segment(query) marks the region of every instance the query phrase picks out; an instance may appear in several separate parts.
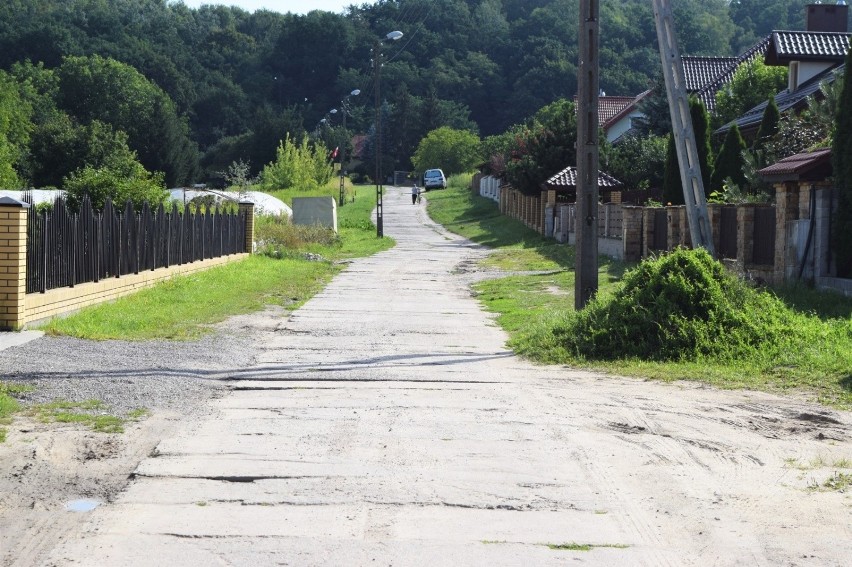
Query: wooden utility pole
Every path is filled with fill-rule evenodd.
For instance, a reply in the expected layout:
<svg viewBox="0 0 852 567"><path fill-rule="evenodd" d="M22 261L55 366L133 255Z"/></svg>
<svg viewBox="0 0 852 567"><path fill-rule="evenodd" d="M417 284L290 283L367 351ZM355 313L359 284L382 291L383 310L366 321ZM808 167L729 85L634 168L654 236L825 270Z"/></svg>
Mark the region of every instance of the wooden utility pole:
<svg viewBox="0 0 852 567"><path fill-rule="evenodd" d="M690 231L693 247L703 247L713 256L714 249L711 229L697 149L685 85L684 70L677 45L670 0L652 0L660 52L672 123L674 138Z"/></svg>
<svg viewBox="0 0 852 567"><path fill-rule="evenodd" d="M598 207L599 190L598 186L599 152L598 138L599 120L598 102L599 96L599 0L581 0L579 24L579 62L577 122L578 126L577 147L576 234L575 281L575 309L580 310L594 297L598 288Z"/></svg>

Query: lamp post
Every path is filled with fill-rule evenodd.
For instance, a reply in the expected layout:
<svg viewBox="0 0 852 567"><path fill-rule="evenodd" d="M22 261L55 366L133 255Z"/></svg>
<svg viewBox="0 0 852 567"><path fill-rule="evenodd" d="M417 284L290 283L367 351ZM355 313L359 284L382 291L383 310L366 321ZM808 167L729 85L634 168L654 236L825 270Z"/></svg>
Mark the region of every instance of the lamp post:
<svg viewBox="0 0 852 567"><path fill-rule="evenodd" d="M376 183L377 237L383 237L382 171L381 156L381 108L380 83L382 62L380 49L384 40L395 41L399 39L404 35L401 31L392 31L386 35L384 39L378 39L375 44L373 61L375 74L375 107L376 111L375 146L376 157L375 174Z"/></svg>
<svg viewBox="0 0 852 567"><path fill-rule="evenodd" d="M341 110L343 118L343 134L344 138L341 144L340 173L340 183L339 206L342 207L345 201L345 185L344 181L345 177L346 147L348 143L347 137L346 122L347 116L349 113L349 98L352 96L357 96L361 93L359 89L353 89L341 102Z"/></svg>

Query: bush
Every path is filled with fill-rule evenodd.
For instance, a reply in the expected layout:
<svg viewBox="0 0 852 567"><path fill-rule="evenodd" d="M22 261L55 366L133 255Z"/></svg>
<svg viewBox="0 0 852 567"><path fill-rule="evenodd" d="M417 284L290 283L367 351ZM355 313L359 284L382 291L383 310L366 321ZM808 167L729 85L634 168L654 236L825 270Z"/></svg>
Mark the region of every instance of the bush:
<svg viewBox="0 0 852 567"><path fill-rule="evenodd" d="M256 253L276 258L292 257L296 250L310 244L317 244L325 246L331 246L339 243L339 237L333 230L317 225L306 226L300 225L294 225L288 217L281 215L261 215L256 218L255 230L257 245Z"/></svg>
<svg viewBox="0 0 852 567"><path fill-rule="evenodd" d="M664 361L696 360L704 357L725 360L751 356L756 350L769 348L793 334L794 323L791 312L774 296L752 288L728 272L703 249L695 250L680 249L660 257L644 261L634 270L627 273L611 297L594 299L584 310L571 316L554 331L569 352L587 359L610 360L629 358Z"/></svg>
<svg viewBox="0 0 852 567"><path fill-rule="evenodd" d="M111 200L121 208L127 200L131 201L136 210L141 210L144 202L148 202L153 208L166 201L169 195L165 189L164 174L158 173L150 174L138 161L118 166L111 165L98 168L87 166L71 174L63 183L69 205L74 209L78 209L84 195L88 195L95 210L101 211L107 199Z"/></svg>

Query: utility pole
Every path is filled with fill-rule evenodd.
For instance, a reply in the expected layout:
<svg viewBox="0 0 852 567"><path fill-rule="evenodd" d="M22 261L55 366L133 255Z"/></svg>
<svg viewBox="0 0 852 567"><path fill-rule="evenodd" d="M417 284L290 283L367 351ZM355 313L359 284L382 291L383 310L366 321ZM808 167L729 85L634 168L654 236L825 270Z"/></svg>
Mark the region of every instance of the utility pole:
<svg viewBox="0 0 852 567"><path fill-rule="evenodd" d="M375 173L376 193L376 215L377 237L382 239L383 235L383 204L382 200L383 196L381 174L381 114L380 79L382 63L380 50L381 46L381 41L377 40L375 44L373 56L375 76L375 132L374 149L376 153Z"/></svg>
<svg viewBox="0 0 852 567"><path fill-rule="evenodd" d="M376 199L377 237L383 237L383 212L382 167L381 160L382 156L381 149L382 132L381 131L381 108L380 85L382 62L380 48L384 40L393 41L400 39L404 34L400 31L393 31L386 34L385 38L376 40L373 56L375 75L375 100L376 120L375 138L376 162L375 168L376 184Z"/></svg>
<svg viewBox="0 0 852 567"><path fill-rule="evenodd" d="M685 86L685 77L675 35L674 22L669 0L652 0L660 52L672 123L674 138L690 231L693 247L704 247L711 255L715 255L711 228L699 162L697 148Z"/></svg>
<svg viewBox="0 0 852 567"><path fill-rule="evenodd" d="M598 200L599 196L598 179L599 150L598 139L599 117L598 105L599 93L599 0L581 0L579 28L578 106L577 113L578 134L577 139L576 249L575 266L575 309L580 310L594 297L598 288Z"/></svg>

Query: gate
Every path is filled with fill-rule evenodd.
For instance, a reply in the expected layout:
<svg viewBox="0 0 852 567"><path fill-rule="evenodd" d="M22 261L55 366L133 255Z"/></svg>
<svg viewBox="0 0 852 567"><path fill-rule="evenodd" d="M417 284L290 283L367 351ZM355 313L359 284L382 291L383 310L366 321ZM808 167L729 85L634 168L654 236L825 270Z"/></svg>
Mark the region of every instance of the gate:
<svg viewBox="0 0 852 567"><path fill-rule="evenodd" d="M775 261L776 216L774 207L757 207L754 212L753 252L752 259L754 264L765 265L774 265Z"/></svg>
<svg viewBox="0 0 852 567"><path fill-rule="evenodd" d="M727 258L732 259L737 259L737 239L738 235L737 216L737 208L734 206L722 206L720 213L720 240L719 257L723 259Z"/></svg>
<svg viewBox="0 0 852 567"><path fill-rule="evenodd" d="M650 245L651 250L663 251L668 249L668 219L667 210L664 208L660 208L653 211L654 217L654 229Z"/></svg>

